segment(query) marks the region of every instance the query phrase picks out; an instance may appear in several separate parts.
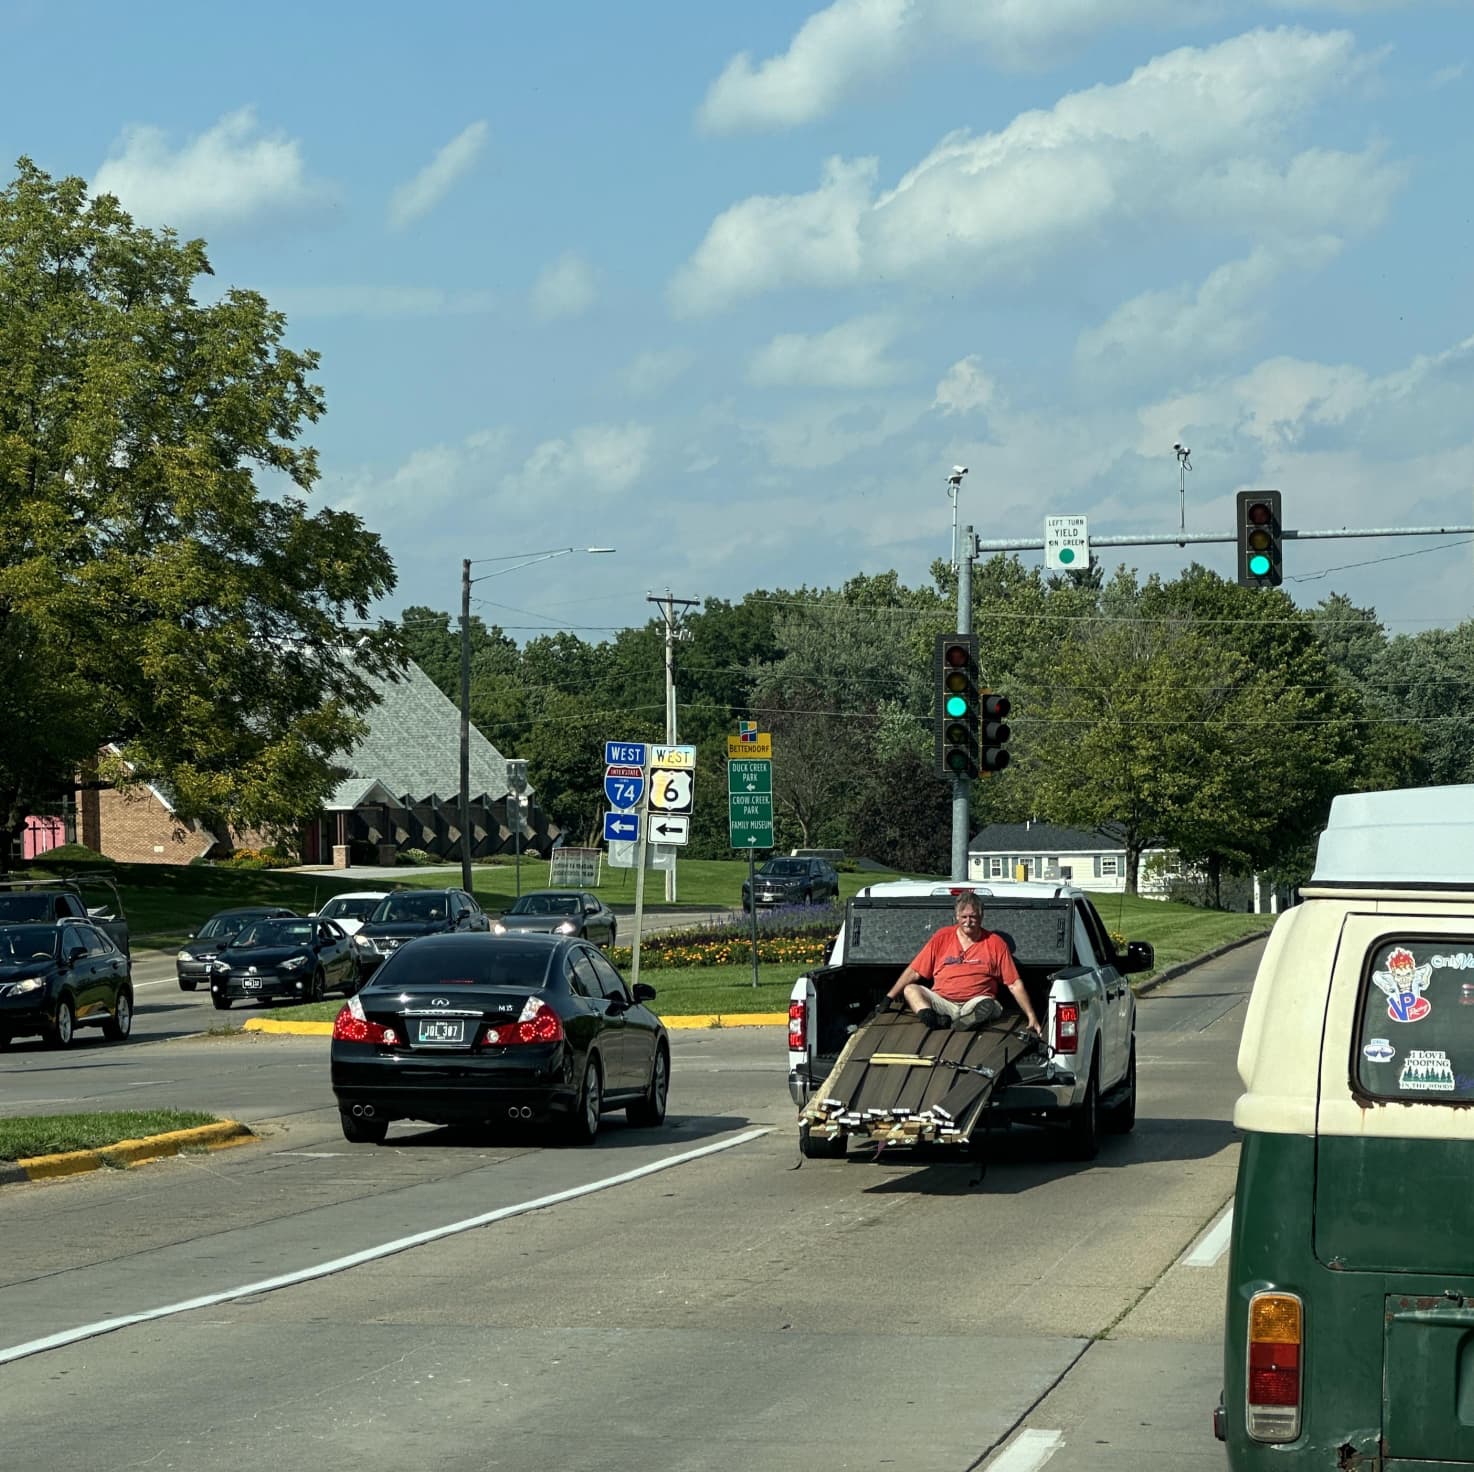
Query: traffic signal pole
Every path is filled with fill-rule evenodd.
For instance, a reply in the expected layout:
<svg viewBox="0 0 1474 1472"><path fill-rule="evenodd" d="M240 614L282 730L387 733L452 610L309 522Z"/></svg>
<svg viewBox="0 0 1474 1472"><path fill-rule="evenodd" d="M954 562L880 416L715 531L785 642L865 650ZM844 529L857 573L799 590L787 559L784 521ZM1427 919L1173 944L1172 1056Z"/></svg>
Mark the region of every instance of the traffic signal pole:
<svg viewBox="0 0 1474 1472"><path fill-rule="evenodd" d="M971 780L964 772L953 776L951 875L952 881L965 881L967 877ZM957 632L966 635L972 633L972 575L975 547L973 528L970 524L962 530L961 555L958 561L958 583Z"/></svg>

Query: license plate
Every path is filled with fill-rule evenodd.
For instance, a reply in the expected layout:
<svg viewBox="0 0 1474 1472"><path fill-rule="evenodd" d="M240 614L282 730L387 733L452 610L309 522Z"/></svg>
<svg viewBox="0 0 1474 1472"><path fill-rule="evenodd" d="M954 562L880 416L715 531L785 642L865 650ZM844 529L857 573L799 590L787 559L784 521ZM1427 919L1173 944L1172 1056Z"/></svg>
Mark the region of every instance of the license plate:
<svg viewBox="0 0 1474 1472"><path fill-rule="evenodd" d="M260 989L261 983L259 978L245 978L243 981L243 987L248 990Z"/></svg>
<svg viewBox="0 0 1474 1472"><path fill-rule="evenodd" d="M418 1034L418 1041L422 1043L464 1043L465 1024L463 1020L439 1019L423 1019L419 1021Z"/></svg>

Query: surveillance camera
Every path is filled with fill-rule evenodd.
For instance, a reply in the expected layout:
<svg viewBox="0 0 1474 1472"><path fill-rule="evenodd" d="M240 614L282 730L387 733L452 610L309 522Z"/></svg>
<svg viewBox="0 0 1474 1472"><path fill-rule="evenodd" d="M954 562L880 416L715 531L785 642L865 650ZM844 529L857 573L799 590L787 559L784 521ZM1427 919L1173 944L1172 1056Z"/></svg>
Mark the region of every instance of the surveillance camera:
<svg viewBox="0 0 1474 1472"><path fill-rule="evenodd" d="M968 473L968 467L964 466L954 466L952 472L952 476L959 477Z"/></svg>
<svg viewBox="0 0 1474 1472"><path fill-rule="evenodd" d="M1173 447L1175 452L1182 452L1184 448L1180 442L1175 442Z"/></svg>

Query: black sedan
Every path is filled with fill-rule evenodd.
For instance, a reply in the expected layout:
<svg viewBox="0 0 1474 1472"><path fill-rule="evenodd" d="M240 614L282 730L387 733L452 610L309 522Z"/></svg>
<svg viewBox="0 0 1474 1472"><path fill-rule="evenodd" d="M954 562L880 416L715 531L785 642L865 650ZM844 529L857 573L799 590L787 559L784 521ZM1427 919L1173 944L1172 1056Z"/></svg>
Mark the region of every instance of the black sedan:
<svg viewBox="0 0 1474 1472"><path fill-rule="evenodd" d="M439 933L488 931L490 920L475 899L463 889L403 889L386 896L353 937L354 948L364 977L371 975L384 960L412 940Z"/></svg>
<svg viewBox="0 0 1474 1472"><path fill-rule="evenodd" d="M671 1057L666 1029L647 1005L655 990L642 983L632 990L600 950L574 937L531 935L430 937L396 953L337 1016L331 1041L331 1078L345 1137L352 1142L382 1143L391 1121L410 1118L438 1124L553 1123L570 1143L592 1143L604 1112L624 1107L632 1124L655 1127L665 1119Z"/></svg>
<svg viewBox="0 0 1474 1472"><path fill-rule="evenodd" d="M349 936L331 920L307 918L275 918L256 920L244 928L210 963L209 976L212 1001L216 1009L228 1009L236 999L257 1000L320 1001L327 990L339 990L350 996L359 986L360 972Z"/></svg>
<svg viewBox="0 0 1474 1472"><path fill-rule="evenodd" d="M133 1015L133 994L129 959L104 932L89 924L72 921L0 926L0 1049L8 1046L14 1037L40 1034L52 1047L69 1048L79 1027L101 1027L106 1037L119 1042L129 1037Z"/></svg>
<svg viewBox="0 0 1474 1472"><path fill-rule="evenodd" d="M245 926L258 919L296 916L297 912L287 907L243 906L222 911L210 917L198 931L190 933L183 948L176 954L176 974L181 991L193 991L201 983L209 984L209 967L219 951L232 941Z"/></svg>
<svg viewBox="0 0 1474 1472"><path fill-rule="evenodd" d="M757 906L830 903L839 895L839 874L827 860L808 857L776 857L768 860L755 871ZM744 880L742 887L742 907L745 912L752 908L754 896L752 887Z"/></svg>
<svg viewBox="0 0 1474 1472"><path fill-rule="evenodd" d="M611 948L616 941L617 923L615 913L592 893L554 890L537 890L521 895L491 927L495 934L538 932L578 936Z"/></svg>

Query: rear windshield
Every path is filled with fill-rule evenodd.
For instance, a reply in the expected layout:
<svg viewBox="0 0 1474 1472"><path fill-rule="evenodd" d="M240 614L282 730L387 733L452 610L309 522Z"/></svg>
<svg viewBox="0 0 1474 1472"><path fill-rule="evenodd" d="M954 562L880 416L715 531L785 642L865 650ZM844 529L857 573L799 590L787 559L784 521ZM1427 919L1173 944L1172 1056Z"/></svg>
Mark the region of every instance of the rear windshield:
<svg viewBox="0 0 1474 1472"><path fill-rule="evenodd" d="M535 988L543 987L552 952L543 947L502 946L488 938L487 943L448 947L419 943L405 947L382 966L364 990L393 991L407 987L463 984Z"/></svg>
<svg viewBox="0 0 1474 1472"><path fill-rule="evenodd" d="M873 908L856 904L850 909L845 957L849 963L892 962L903 965L913 959L936 931L956 922L951 898L942 904L905 907L880 903ZM1058 967L1073 961L1072 909L1068 903L1024 908L990 903L984 912L984 928L1003 935L1018 965Z"/></svg>
<svg viewBox="0 0 1474 1472"><path fill-rule="evenodd" d="M1463 937L1443 935L1433 939L1407 935L1383 939L1369 955L1363 978L1354 1072L1360 1091L1375 1098L1444 1103L1474 1099L1474 936Z"/></svg>

